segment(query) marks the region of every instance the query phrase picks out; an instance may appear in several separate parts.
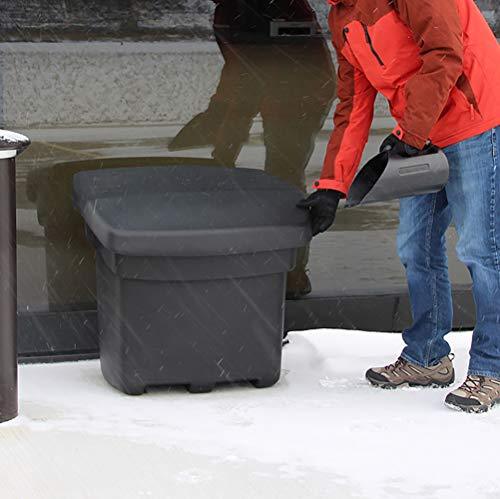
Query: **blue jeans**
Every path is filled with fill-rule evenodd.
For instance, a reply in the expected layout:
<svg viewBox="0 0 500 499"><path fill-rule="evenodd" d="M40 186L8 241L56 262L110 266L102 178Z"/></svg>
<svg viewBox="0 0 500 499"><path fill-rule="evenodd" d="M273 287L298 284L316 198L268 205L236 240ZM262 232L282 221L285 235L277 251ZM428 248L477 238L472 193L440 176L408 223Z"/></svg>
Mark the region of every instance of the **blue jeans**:
<svg viewBox="0 0 500 499"><path fill-rule="evenodd" d="M452 330L452 300L446 252L445 232L452 220L458 232L457 256L468 268L472 277L477 319L470 354L469 374L500 378L500 126L485 133L444 149L450 164L450 178L446 187L438 193L402 199L400 205L400 226L398 236L398 249L401 260L406 270L413 316L413 325L405 331L403 336L406 346L402 355L406 360L425 367L436 364L441 358L450 354L450 347L444 337Z"/></svg>

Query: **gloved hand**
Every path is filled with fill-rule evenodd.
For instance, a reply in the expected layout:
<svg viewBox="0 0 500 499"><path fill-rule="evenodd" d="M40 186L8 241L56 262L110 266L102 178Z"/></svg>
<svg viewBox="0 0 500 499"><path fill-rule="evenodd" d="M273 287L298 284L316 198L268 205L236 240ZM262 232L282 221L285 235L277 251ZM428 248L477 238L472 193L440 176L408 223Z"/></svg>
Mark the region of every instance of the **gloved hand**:
<svg viewBox="0 0 500 499"><path fill-rule="evenodd" d="M392 154L397 155L404 157L413 157L422 154L425 150L420 150L410 145L405 143L393 134L390 134L382 143L380 147L380 153L390 151Z"/></svg>
<svg viewBox="0 0 500 499"><path fill-rule="evenodd" d="M312 229L313 237L327 230L332 226L335 220L336 214L338 208L339 202L343 195L339 192L334 190L322 189L315 192L308 197L297 204L298 207L304 209L309 210L311 215Z"/></svg>

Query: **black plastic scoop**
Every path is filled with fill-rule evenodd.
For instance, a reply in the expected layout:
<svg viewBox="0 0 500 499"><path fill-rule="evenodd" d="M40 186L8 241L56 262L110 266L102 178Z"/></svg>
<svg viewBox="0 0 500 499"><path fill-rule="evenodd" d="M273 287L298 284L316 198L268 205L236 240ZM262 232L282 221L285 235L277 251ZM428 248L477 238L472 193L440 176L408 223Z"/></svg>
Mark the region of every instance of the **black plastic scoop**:
<svg viewBox="0 0 500 499"><path fill-rule="evenodd" d="M355 178L348 194L346 207L354 207L359 205L393 200L406 197L431 193L440 191L448 183L449 173L449 163L444 153L439 148L433 148L431 153L409 158L393 155L387 151L381 152L362 167Z"/></svg>

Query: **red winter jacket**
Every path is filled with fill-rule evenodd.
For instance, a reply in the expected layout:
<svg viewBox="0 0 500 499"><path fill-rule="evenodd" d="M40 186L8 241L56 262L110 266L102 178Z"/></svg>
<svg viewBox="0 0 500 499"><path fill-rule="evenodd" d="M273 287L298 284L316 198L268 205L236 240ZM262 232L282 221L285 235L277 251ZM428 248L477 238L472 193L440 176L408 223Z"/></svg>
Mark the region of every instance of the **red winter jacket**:
<svg viewBox="0 0 500 499"><path fill-rule="evenodd" d="M500 124L500 46L473 0L328 0L332 5L329 22L339 61L338 80L338 96L340 100L335 113L335 127L328 145L321 179L314 186L320 189L333 189L346 194L354 177L367 141L373 116L375 97L379 91L389 100L392 115L398 123L395 133L408 144L422 148L428 139L440 147L451 145L484 132Z"/></svg>

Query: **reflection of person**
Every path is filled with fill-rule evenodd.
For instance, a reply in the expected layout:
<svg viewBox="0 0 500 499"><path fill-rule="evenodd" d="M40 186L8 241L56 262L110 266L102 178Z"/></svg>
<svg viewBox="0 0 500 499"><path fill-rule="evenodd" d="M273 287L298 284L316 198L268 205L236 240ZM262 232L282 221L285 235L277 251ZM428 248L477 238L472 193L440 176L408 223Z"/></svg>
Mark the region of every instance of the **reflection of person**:
<svg viewBox="0 0 500 499"><path fill-rule="evenodd" d="M217 90L205 112L197 116L174 138L169 147L175 149L212 145L214 159L221 165L233 167L243 145L248 139L253 120L258 113L262 115L266 152L265 171L305 191L305 169L313 152L315 137L321 129L334 97L335 89L335 75L330 53L322 36L313 11L306 0L214 0L217 4L214 19L214 32L225 62ZM302 249L296 269L288 277L287 298L296 298L310 292L310 283L306 275L307 249Z"/></svg>
<svg viewBox="0 0 500 499"><path fill-rule="evenodd" d="M473 0L393 0L331 0L330 25L339 59L339 102L335 117L336 127L331 137L321 178L316 184L317 190L302 205L311 210L315 233L326 230L333 223L339 200L348 191L368 136L376 93L380 92L388 98L392 113L399 125L380 148L390 147L395 155L410 156L419 154L429 140L443 149L450 162L450 181L440 193L401 200L398 243L400 256L407 272L414 323L404 334L406 347L397 362L386 367L368 370L367 377L372 384L384 387L435 385L448 386L454 381L454 374L449 345L444 338L452 327L451 287L448 275L444 233L453 219L459 235L457 252L472 274L477 312L477 323L472 345L468 379L461 387L447 397L447 404L463 410L478 412L486 410L500 400L500 179L497 172L500 161L500 47Z"/></svg>
<svg viewBox="0 0 500 499"><path fill-rule="evenodd" d="M42 240L45 250L46 279L45 286L50 311L59 311L62 307L82 310L95 308L96 283L95 262L95 250L89 242L85 233L84 221L80 215L73 207L73 178L76 173L92 170L112 168L133 168L150 166L169 167L169 165L190 164L210 166L214 164L213 160L182 158L144 157L115 157L56 163L50 166L30 170L26 181L26 191L29 201L36 205L38 222L44 229L45 236Z"/></svg>

